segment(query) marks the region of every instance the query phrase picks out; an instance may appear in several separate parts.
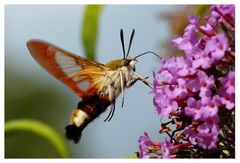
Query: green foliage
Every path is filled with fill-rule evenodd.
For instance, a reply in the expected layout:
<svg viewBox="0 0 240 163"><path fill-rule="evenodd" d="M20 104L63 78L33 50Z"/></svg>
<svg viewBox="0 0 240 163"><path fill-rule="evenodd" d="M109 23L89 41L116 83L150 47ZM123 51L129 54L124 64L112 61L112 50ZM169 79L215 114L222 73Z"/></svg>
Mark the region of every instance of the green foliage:
<svg viewBox="0 0 240 163"><path fill-rule="evenodd" d="M31 119L14 119L16 120L11 120L5 123L5 133L7 134L11 133L15 131L24 131L31 132L44 138L48 140L56 149L61 157L65 158L69 156L69 155L65 146L64 141L60 135L53 129L49 126L39 121Z"/></svg>
<svg viewBox="0 0 240 163"><path fill-rule="evenodd" d="M101 5L87 5L85 9L83 20L82 33L82 37L83 45L86 55L87 58L93 60L95 60L96 46L97 38L98 34L99 20L100 15L103 8L103 6Z"/></svg>
<svg viewBox="0 0 240 163"><path fill-rule="evenodd" d="M130 155L125 158L127 159L137 159L139 158L135 155Z"/></svg>
<svg viewBox="0 0 240 163"><path fill-rule="evenodd" d="M207 12L208 12L208 10L210 6L211 5L200 5L196 6L196 13L195 11L196 15L202 15Z"/></svg>

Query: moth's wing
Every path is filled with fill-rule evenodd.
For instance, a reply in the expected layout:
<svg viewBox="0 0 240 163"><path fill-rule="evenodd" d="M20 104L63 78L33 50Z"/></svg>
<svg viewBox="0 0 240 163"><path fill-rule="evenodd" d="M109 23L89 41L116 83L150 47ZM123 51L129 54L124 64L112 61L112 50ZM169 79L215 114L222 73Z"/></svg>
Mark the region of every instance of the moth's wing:
<svg viewBox="0 0 240 163"><path fill-rule="evenodd" d="M95 62L79 56L77 56L58 47L46 42L38 40L31 40L27 42L27 46L31 54L36 61L45 69L50 73L69 87L78 95L81 97L88 96L96 92L96 86L97 81L103 81L106 72L108 68L102 64ZM86 73L80 73L84 71Z"/></svg>

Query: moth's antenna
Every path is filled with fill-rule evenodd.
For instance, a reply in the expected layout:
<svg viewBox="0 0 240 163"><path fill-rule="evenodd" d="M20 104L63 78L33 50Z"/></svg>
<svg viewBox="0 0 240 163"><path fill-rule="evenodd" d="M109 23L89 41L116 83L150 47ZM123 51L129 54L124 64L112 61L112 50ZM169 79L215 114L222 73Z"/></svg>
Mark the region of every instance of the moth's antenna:
<svg viewBox="0 0 240 163"><path fill-rule="evenodd" d="M123 51L123 56L124 60L126 56L125 53L126 55L125 50L124 41L123 30L121 29L120 33L120 37Z"/></svg>
<svg viewBox="0 0 240 163"><path fill-rule="evenodd" d="M126 56L126 58L129 54L129 53L131 46L133 38L135 33L135 29L133 29L130 39L130 41L128 49Z"/></svg>
<svg viewBox="0 0 240 163"><path fill-rule="evenodd" d="M162 58L157 54L151 51L147 51L147 52L142 53L138 55L135 57L133 58L135 59L146 54L150 54L149 53L154 55L160 59L162 60Z"/></svg>

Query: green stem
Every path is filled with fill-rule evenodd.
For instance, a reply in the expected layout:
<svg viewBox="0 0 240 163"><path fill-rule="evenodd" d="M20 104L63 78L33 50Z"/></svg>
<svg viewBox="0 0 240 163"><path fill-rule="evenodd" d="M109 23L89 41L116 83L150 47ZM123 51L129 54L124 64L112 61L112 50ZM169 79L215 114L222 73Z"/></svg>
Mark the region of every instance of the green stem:
<svg viewBox="0 0 240 163"><path fill-rule="evenodd" d="M59 154L62 158L67 158L69 155L64 143L64 141L54 129L47 125L39 121L31 119L17 119L15 120L11 120L5 123L5 133L8 133L16 131L24 131L31 132L35 134L45 138L46 139L55 147Z"/></svg>
<svg viewBox="0 0 240 163"><path fill-rule="evenodd" d="M102 13L103 5L87 5L85 8L82 25L82 39L83 47L85 51L86 56L88 59L95 60L96 58L96 48L98 35L99 27L99 21L101 13Z"/></svg>

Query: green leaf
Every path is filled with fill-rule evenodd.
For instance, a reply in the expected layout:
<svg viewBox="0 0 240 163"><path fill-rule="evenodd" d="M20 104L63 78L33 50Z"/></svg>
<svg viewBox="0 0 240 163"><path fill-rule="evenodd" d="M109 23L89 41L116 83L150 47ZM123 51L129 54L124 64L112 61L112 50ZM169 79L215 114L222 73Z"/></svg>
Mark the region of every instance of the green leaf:
<svg viewBox="0 0 240 163"><path fill-rule="evenodd" d="M86 55L87 58L93 60L95 60L96 46L97 38L98 34L99 20L100 15L103 8L103 5L87 5L84 12L83 22L82 31L82 37L83 45Z"/></svg>
<svg viewBox="0 0 240 163"><path fill-rule="evenodd" d="M17 119L15 120L11 120L5 123L5 132L6 134L11 133L15 131L24 131L31 132L44 138L48 140L56 149L61 157L66 158L69 156L68 152L65 146L64 141L60 135L53 129L49 126L39 121L31 119Z"/></svg>
<svg viewBox="0 0 240 163"><path fill-rule="evenodd" d="M130 155L125 158L127 159L137 159L139 158L135 155Z"/></svg>

